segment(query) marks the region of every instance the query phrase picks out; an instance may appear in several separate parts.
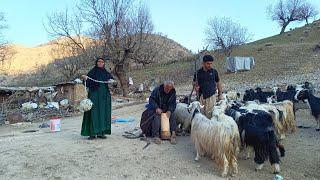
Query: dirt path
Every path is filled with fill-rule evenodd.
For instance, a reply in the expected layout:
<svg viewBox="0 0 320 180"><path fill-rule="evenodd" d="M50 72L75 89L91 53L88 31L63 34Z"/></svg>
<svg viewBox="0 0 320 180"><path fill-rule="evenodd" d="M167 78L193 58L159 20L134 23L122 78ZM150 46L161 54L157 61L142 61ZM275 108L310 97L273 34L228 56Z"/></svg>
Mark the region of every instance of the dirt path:
<svg viewBox="0 0 320 180"><path fill-rule="evenodd" d="M112 135L105 140L99 140L89 141L85 138L79 135L82 118L78 117L63 119L62 127L62 131L57 133L51 133L46 129L38 129L39 123L19 127L13 126L0 126L0 179L92 179L220 179L219 172L208 158L202 158L198 164L193 161L194 155L194 148L189 137L178 137L178 145L171 145L168 141L160 145L152 144L142 151L142 149L147 143L138 139L127 139L121 136L125 130L130 130L136 126L139 122L140 116L144 108L143 105L136 105L115 110L113 115L120 117L135 117L136 122L128 124L112 124ZM283 142L286 147L286 157L282 159L281 169L282 169L281 175L286 179L320 179L320 132L315 131L315 122L307 110L299 111L297 114L298 123L312 128L306 129L298 129L297 134L289 134ZM239 174L232 179L273 179L274 176L268 163L262 171L258 172L254 172L254 164L251 160L243 160L242 153L239 159ZM21 133L25 130L38 130L37 132L29 133Z"/></svg>

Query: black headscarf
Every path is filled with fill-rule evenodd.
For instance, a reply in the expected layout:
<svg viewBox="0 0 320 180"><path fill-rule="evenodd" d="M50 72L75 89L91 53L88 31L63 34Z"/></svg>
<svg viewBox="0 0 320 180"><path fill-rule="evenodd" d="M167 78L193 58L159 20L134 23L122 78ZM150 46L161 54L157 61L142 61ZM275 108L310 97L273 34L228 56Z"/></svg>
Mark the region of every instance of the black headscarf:
<svg viewBox="0 0 320 180"><path fill-rule="evenodd" d="M90 72L86 75L93 79L101 81L109 81L107 80L113 79L113 77L110 73L106 71L105 66L101 67L102 68L98 67L98 60L101 60L106 61L102 58L97 58L95 63L95 67L89 71ZM101 83L95 82L89 79L88 78L85 85L91 89L97 89Z"/></svg>

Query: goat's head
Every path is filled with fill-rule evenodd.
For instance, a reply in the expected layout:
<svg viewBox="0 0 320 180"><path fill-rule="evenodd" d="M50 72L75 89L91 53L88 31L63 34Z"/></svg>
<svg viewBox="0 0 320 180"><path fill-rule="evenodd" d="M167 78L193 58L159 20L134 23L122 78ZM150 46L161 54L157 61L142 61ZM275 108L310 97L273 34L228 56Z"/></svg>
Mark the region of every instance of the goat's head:
<svg viewBox="0 0 320 180"><path fill-rule="evenodd" d="M253 89L248 89L250 90L246 90L244 96L243 97L243 101L253 101L255 98L255 93Z"/></svg>
<svg viewBox="0 0 320 180"><path fill-rule="evenodd" d="M292 85L288 85L286 89L288 91L295 91L297 89Z"/></svg>
<svg viewBox="0 0 320 180"><path fill-rule="evenodd" d="M258 87L256 88L256 92L262 92L262 88Z"/></svg>
<svg viewBox="0 0 320 180"><path fill-rule="evenodd" d="M182 97L184 98L179 99L180 104L181 103L184 103L189 105L191 101L191 99L187 96Z"/></svg>
<svg viewBox="0 0 320 180"><path fill-rule="evenodd" d="M299 90L298 90L295 96L295 100L304 100L308 99L309 95L309 90L307 89L301 89Z"/></svg>
<svg viewBox="0 0 320 180"><path fill-rule="evenodd" d="M298 92L304 89L304 84L297 84L295 88L296 92Z"/></svg>
<svg viewBox="0 0 320 180"><path fill-rule="evenodd" d="M214 116L218 116L222 113L224 113L228 105L226 101L224 100L222 100L218 102L216 106L213 107L213 110L212 115Z"/></svg>
<svg viewBox="0 0 320 180"><path fill-rule="evenodd" d="M199 101L195 101L191 103L190 104L187 108L189 113L193 113L196 109L197 110L200 112L200 110L204 108L203 104L202 106L201 103Z"/></svg>
<svg viewBox="0 0 320 180"><path fill-rule="evenodd" d="M272 88L273 93L276 94L279 89L279 87L276 87L276 86Z"/></svg>
<svg viewBox="0 0 320 180"><path fill-rule="evenodd" d="M269 97L268 96L267 101L270 105L271 104L276 102L276 96L274 95Z"/></svg>

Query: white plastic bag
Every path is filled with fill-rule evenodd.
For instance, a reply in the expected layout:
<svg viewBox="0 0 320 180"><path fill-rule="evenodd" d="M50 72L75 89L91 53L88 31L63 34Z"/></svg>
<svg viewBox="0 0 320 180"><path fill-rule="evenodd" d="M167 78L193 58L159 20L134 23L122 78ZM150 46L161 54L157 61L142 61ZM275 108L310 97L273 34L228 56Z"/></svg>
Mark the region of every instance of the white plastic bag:
<svg viewBox="0 0 320 180"><path fill-rule="evenodd" d="M93 106L93 102L88 98L83 99L80 103L79 109L81 112L85 112L91 110L92 106ZM84 81L84 85L85 91L86 96L87 96L86 81Z"/></svg>

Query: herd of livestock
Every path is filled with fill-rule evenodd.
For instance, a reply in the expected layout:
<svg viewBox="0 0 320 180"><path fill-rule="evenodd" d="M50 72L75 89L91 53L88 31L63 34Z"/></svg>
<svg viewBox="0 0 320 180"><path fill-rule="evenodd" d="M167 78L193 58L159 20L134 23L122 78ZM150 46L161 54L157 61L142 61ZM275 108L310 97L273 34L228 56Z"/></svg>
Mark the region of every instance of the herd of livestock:
<svg viewBox="0 0 320 180"><path fill-rule="evenodd" d="M221 171L221 176L226 177L229 171L232 176L236 175L238 170L237 165L237 160L238 154L241 148L245 153L245 158L248 158L252 148L254 152L254 161L256 164L256 170L262 169L265 161L269 160L273 168L274 173L280 173L280 157L286 156L284 146L280 143L287 133L293 133L296 131L295 106L298 102L308 103L312 113L317 122L317 126L316 130L320 131L320 98L316 97L310 83L306 82L305 84L288 86L285 92L275 87L272 91L268 92L264 91L260 88L246 90L240 101L240 94L234 91L230 91L224 94L224 100L217 102L212 111L212 118L209 119L201 113L202 105L198 101L178 103L175 113L179 126L183 133L191 132L191 137L194 143L196 151L195 161L198 161L201 156L208 155L214 160Z"/></svg>

